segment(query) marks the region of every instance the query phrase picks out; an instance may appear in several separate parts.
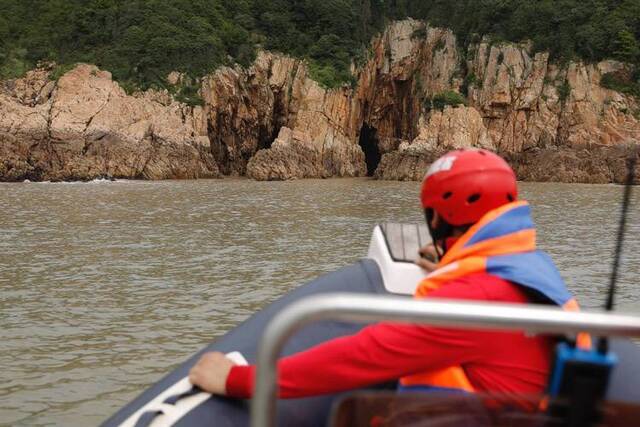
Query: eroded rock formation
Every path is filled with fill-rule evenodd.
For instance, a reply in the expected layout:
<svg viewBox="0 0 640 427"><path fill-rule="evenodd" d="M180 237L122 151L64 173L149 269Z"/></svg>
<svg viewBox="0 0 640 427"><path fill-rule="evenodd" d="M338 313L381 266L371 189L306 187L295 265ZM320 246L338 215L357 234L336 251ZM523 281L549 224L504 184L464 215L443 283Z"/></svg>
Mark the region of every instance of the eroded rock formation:
<svg viewBox="0 0 640 427"><path fill-rule="evenodd" d="M249 162L247 169L247 176L257 180L275 180L305 178L326 178L334 176L360 176L364 174L364 154L355 144L347 143L343 140L336 143L332 142L333 135L326 135L322 145L316 144L310 137L308 133L301 131L293 131L286 127L282 127L279 134L270 149L259 151Z"/></svg>
<svg viewBox="0 0 640 427"><path fill-rule="evenodd" d="M246 70L223 67L204 81L203 89L213 153L225 174L245 175L258 179L284 179L341 176L361 176L365 174L364 155L354 142L354 136L348 133L351 114L351 97L343 90L327 91L308 77L306 68L302 62L285 56L261 52L253 66Z"/></svg>
<svg viewBox="0 0 640 427"><path fill-rule="evenodd" d="M422 119L418 125L419 133L413 141L406 141L401 143L396 151L386 154L376 172L378 178L394 180L421 180L430 163L449 150L474 147L487 149L495 151L495 147L483 123L481 116L474 108L462 106L458 108L447 108L442 111L435 111L428 115L428 122Z"/></svg>
<svg viewBox="0 0 640 427"><path fill-rule="evenodd" d="M190 107L174 101L167 92L150 91L129 96L106 73L86 64L79 66L54 83L48 79L49 70L37 70L18 80L3 83L0 90L0 180L39 179L89 179L100 176L158 179L243 175L262 180L373 175L382 179L420 179L430 161L451 148L482 147L498 151L511 161L521 179L578 182L621 182L624 176L624 158L640 139L640 106L634 98L599 86L603 74L624 71L626 65L608 60L597 64L572 63L562 67L550 63L547 53L534 53L528 44L493 43L487 38L463 50L450 30L430 27L423 22L410 19L394 23L372 42L366 62L354 68L357 85L327 90L310 78L304 61L262 51L251 68L223 67L201 80L202 107ZM431 100L448 93L464 93L467 105L436 107ZM167 77L171 84L179 84L184 76L176 72Z"/></svg>
<svg viewBox="0 0 640 427"><path fill-rule="evenodd" d="M374 175L382 179L421 179L428 164L438 155L452 148L480 147L496 150L510 159L522 179L579 182L622 182L624 157L640 138L639 105L634 98L600 87L600 79L604 74L620 70L625 65L611 61L590 65L575 63L563 68L551 64L546 53L533 53L529 44L492 44L488 38L472 46L462 55L453 32L410 19L392 24L384 34L372 42L368 60L357 71L358 82L355 88L323 89L309 78L303 62L263 52L250 70L220 70L209 87L216 96L207 99L218 161L231 168L224 173L245 173L254 179L286 179L310 177ZM429 108L428 100L447 91L467 93L467 106L445 107L443 111ZM233 95L219 96L220 88ZM283 133L271 143L277 133L284 125ZM556 159L566 159L564 167ZM353 148L357 142L362 152Z"/></svg>
<svg viewBox="0 0 640 427"><path fill-rule="evenodd" d="M624 160L640 141L639 105L636 99L599 86L603 74L619 71L625 65L612 61L605 61L591 65L573 63L564 68L550 64L546 53L533 54L528 44L491 44L487 38L476 45L470 46L464 61L453 76L465 75L464 81L451 79L447 90L468 92L467 107L446 107L443 111L423 111L424 118L419 119L419 135L400 144L398 150L383 157L375 176L385 179L421 179L423 166L431 162L436 152L459 147L484 147L496 150L511 161L521 179L532 180L603 183L608 182L624 182ZM452 125L438 126L442 116L451 117L443 123ZM450 61L454 61L458 54L450 52ZM425 96L434 96L433 91Z"/></svg>
<svg viewBox="0 0 640 427"><path fill-rule="evenodd" d="M101 177L153 179L215 177L219 175L217 165L212 156L202 107L191 108L172 100L169 94L151 91L129 97L120 86L112 81L110 74L88 65L80 65L55 82L48 80L49 70L43 69L29 73L25 78L5 84L0 96L0 180L88 180Z"/></svg>

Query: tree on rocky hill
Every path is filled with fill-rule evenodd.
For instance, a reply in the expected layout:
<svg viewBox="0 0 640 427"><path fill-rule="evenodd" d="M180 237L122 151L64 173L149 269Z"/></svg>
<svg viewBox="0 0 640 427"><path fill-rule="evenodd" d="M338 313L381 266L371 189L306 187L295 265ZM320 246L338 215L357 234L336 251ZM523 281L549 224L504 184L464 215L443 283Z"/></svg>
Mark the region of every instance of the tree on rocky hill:
<svg viewBox="0 0 640 427"><path fill-rule="evenodd" d="M129 85L141 88L165 85L165 77L171 71L179 71L196 78L224 64L251 64L257 48L274 50L309 60L312 76L328 87L349 83L351 62L362 56L364 48L389 20L410 17L427 20L433 25L453 28L463 49L483 35L491 35L494 40L522 41L531 39L535 49L549 51L555 60L564 61L580 58L590 61L612 58L640 65L640 0L280 0L0 0L0 79L20 75L39 61L54 61L62 65L88 61L111 71L116 79Z"/></svg>

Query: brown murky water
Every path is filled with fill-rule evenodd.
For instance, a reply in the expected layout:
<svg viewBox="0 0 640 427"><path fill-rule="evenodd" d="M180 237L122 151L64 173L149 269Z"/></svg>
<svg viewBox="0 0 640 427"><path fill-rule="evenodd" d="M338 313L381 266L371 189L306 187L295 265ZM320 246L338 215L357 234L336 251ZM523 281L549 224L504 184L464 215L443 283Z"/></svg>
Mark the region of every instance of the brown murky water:
<svg viewBox="0 0 640 427"><path fill-rule="evenodd" d="M418 203L418 183L380 182L362 179L267 182L240 180L42 184L0 184L0 425L96 425L197 350L270 301L314 277L350 263L365 255L371 231L375 223L387 220L414 222L423 220ZM542 246L553 255L567 281L585 307L597 307L605 298L622 188L615 186L544 184L522 184L523 195L533 203ZM640 241L640 190L636 188L618 296L619 309L640 314Z"/></svg>

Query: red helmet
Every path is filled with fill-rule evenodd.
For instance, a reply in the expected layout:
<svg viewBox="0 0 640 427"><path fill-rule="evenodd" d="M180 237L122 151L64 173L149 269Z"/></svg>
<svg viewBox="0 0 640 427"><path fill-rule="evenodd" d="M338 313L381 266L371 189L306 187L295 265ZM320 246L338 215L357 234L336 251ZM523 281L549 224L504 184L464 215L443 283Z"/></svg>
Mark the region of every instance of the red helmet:
<svg viewBox="0 0 640 427"><path fill-rule="evenodd" d="M421 195L422 206L426 209L433 209L451 225L458 226L472 224L476 222L489 211L517 199L517 186L515 174L509 165L499 156L486 150L468 149L463 149L450 152L434 162L429 169L422 184Z"/></svg>

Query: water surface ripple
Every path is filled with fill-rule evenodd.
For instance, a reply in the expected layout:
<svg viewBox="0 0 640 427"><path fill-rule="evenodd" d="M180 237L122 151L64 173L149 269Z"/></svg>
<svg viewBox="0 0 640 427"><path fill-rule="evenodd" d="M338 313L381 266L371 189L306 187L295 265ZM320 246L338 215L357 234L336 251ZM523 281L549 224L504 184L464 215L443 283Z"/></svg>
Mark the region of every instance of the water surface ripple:
<svg viewBox="0 0 640 427"><path fill-rule="evenodd" d="M0 184L0 367L0 425L93 425L99 423L190 355L270 301L312 278L353 262L365 255L372 227L382 221L419 222L423 218L418 205L418 183L382 182L360 179L263 182L230 179L224 180L55 184ZM584 306L595 307L602 303L607 286L622 191L620 186L528 184L521 185L525 197L533 203L541 246L554 256L565 278ZM619 309L640 314L640 291L636 286L640 271L640 209L638 205L640 190L636 189L629 224L618 297Z"/></svg>

